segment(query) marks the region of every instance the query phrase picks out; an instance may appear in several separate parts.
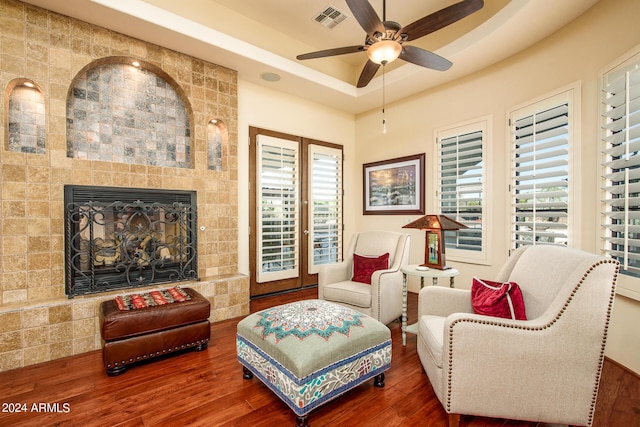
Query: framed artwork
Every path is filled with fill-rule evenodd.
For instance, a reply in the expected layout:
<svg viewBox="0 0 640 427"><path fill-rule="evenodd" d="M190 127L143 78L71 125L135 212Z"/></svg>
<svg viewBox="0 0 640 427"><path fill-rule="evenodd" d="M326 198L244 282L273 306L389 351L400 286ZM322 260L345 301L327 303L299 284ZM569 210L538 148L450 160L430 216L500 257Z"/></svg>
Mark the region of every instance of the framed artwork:
<svg viewBox="0 0 640 427"><path fill-rule="evenodd" d="M424 194L424 173L425 153L371 163L363 164L363 214L391 215L396 214L424 214L425 207Z"/></svg>

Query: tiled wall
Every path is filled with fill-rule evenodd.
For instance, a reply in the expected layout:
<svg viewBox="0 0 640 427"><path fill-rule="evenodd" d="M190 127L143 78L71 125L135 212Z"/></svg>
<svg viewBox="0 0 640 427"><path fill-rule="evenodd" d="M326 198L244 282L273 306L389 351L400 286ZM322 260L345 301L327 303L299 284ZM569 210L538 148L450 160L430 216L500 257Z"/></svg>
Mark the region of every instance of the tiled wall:
<svg viewBox="0 0 640 427"><path fill-rule="evenodd" d="M190 124L187 110L179 96L169 83L149 70L124 63L101 64L82 73L75 80L67 102L67 136L68 156L83 159L183 168L191 168L191 151Z"/></svg>
<svg viewBox="0 0 640 427"><path fill-rule="evenodd" d="M13 0L0 0L0 87L5 95L5 102L0 105L1 126L0 177L0 371L101 348L96 314L99 301L110 296L65 298L64 293L64 242L63 189L65 184L194 190L198 193L198 223L206 229L198 234L198 262L200 282L188 285L200 290L212 303L212 322L247 314L249 309L249 286L247 276L238 275L237 230L237 75L235 71L98 27ZM114 157L94 160L67 157L67 96L76 76L97 65L111 63L114 57L137 59L152 66L173 80L189 114L191 146L191 166L186 168L118 162ZM44 98L46 127L46 147L43 154L27 153L8 150L7 87L17 79L29 79L37 84ZM211 118L218 118L225 124L219 169L208 168L207 149L207 125Z"/></svg>

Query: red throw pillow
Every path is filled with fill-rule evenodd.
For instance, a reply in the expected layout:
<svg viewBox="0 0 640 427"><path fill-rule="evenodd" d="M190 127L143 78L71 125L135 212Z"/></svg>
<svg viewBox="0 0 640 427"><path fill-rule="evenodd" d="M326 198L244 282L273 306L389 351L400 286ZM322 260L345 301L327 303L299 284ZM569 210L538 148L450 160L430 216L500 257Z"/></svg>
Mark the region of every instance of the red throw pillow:
<svg viewBox="0 0 640 427"><path fill-rule="evenodd" d="M523 298L521 290L515 282L497 282L481 280L474 276L471 291L472 305L475 313L485 315L504 318L520 320L527 320Z"/></svg>
<svg viewBox="0 0 640 427"><path fill-rule="evenodd" d="M371 257L361 256L357 254L354 254L354 272L352 281L371 284L371 277L374 271L388 269L389 253L386 253L378 257Z"/></svg>

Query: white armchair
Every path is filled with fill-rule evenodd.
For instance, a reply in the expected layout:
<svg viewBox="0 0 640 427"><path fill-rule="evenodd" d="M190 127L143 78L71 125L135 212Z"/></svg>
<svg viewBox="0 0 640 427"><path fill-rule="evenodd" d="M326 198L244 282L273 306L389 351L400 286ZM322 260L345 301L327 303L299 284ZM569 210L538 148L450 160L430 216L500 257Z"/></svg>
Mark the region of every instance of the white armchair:
<svg viewBox="0 0 640 427"><path fill-rule="evenodd" d="M517 249L499 272L498 282L514 281L521 287L528 321L520 321L473 314L470 290L429 287L420 290L417 348L421 362L436 394L449 416L449 427L458 426L461 414L562 424L590 426L592 422L602 366L608 326L615 294L618 263L611 259L562 246L536 245Z"/></svg>
<svg viewBox="0 0 640 427"><path fill-rule="evenodd" d="M320 269L318 275L318 298L340 304L351 308L373 317L382 323L387 324L401 316L402 312L402 273L399 267L408 264L409 255L410 235L401 233L369 231L355 234L346 250L343 262L323 265ZM352 281L353 273L353 253L363 256L379 256L389 252L389 269L378 270L373 273L371 279L371 285Z"/></svg>

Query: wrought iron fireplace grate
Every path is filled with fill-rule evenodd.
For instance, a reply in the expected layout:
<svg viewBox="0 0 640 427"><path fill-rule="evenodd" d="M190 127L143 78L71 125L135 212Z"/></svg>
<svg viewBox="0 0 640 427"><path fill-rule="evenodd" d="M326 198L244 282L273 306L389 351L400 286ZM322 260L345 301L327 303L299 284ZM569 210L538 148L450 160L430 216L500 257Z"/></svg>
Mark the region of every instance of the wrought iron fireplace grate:
<svg viewBox="0 0 640 427"><path fill-rule="evenodd" d="M66 293L69 298L80 295L147 286L160 283L197 280L197 212L196 193L188 191L160 190L83 186L65 186L65 209Z"/></svg>

